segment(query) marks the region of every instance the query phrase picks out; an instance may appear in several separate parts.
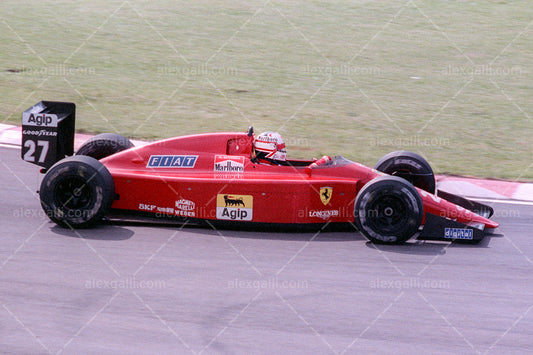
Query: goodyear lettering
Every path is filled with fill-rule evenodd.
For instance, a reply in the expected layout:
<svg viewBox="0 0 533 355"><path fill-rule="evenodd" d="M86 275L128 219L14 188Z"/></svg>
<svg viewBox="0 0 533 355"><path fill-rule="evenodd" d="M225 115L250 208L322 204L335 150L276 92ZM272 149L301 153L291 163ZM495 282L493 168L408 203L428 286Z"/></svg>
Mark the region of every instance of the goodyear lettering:
<svg viewBox="0 0 533 355"><path fill-rule="evenodd" d="M151 155L147 165L148 168L192 168L194 167L198 157L197 155Z"/></svg>
<svg viewBox="0 0 533 355"><path fill-rule="evenodd" d="M30 136L30 135L35 136L57 136L57 131L50 131L42 129L40 130L23 130L23 135Z"/></svg>
<svg viewBox="0 0 533 355"><path fill-rule="evenodd" d="M444 238L449 239L450 239L473 240L473 231L472 229L464 228L445 228L445 231Z"/></svg>

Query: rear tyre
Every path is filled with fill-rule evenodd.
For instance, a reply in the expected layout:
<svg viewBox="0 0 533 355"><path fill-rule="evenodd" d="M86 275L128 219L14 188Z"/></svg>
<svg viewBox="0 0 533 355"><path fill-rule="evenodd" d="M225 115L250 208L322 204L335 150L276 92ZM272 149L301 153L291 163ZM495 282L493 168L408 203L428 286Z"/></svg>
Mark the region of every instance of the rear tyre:
<svg viewBox="0 0 533 355"><path fill-rule="evenodd" d="M105 166L94 158L86 156L73 156L61 160L49 169L41 184L40 193L41 206L49 218L60 226L71 228L82 228L90 226L98 222L109 210L113 202L115 194L113 178Z"/></svg>
<svg viewBox="0 0 533 355"><path fill-rule="evenodd" d="M432 169L428 162L421 156L415 153L407 151L396 151L388 154L381 158L377 163L374 168L379 171L391 175L401 177L410 182L415 186L431 193L434 194L436 187L434 174Z"/></svg>
<svg viewBox="0 0 533 355"><path fill-rule="evenodd" d="M127 149L134 147L133 143L127 138L117 134L109 133L105 133L94 136L84 143L77 151L76 155L83 155L92 157L98 160Z"/></svg>
<svg viewBox="0 0 533 355"><path fill-rule="evenodd" d="M423 218L423 206L421 197L415 188L408 182L400 177L392 176L381 176L366 184L360 191L356 197L354 214L355 218L355 223L360 232L373 243L388 244L400 244L412 237L418 230Z"/></svg>

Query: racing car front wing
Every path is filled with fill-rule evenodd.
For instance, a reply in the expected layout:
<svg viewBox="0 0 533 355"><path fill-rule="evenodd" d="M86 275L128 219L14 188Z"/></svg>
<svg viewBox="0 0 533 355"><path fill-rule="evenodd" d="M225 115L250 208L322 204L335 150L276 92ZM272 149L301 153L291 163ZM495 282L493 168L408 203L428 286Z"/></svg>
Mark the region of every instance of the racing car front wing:
<svg viewBox="0 0 533 355"><path fill-rule="evenodd" d="M417 239L422 240L460 241L469 241L477 242L482 240L485 236L484 225L469 226L465 224L443 217L429 213L426 213L424 226Z"/></svg>

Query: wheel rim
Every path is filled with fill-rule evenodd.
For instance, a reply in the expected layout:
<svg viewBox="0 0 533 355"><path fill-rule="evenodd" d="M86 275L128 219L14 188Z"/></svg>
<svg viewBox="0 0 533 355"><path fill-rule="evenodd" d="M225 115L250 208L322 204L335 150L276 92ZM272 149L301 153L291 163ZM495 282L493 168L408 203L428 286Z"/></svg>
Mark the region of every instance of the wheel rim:
<svg viewBox="0 0 533 355"><path fill-rule="evenodd" d="M55 199L58 206L69 210L78 210L86 208L91 205L92 199L91 188L87 185L85 180L79 177L68 177L63 179L57 184L55 192Z"/></svg>
<svg viewBox="0 0 533 355"><path fill-rule="evenodd" d="M399 230L397 228L405 226L408 220L408 216L406 212L409 209L404 200L397 196L393 195L386 195L377 198L370 204L368 211L368 221L374 231L378 231L381 233L388 233Z"/></svg>

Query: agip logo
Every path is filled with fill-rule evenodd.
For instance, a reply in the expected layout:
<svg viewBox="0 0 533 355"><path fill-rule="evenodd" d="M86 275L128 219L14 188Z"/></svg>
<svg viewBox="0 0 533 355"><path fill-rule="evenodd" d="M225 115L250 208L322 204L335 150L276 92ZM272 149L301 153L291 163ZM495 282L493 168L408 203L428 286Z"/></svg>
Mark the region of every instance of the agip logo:
<svg viewBox="0 0 533 355"><path fill-rule="evenodd" d="M253 196L249 195L241 195L221 194L217 194L217 201L216 218L222 220L252 221L253 216Z"/></svg>
<svg viewBox="0 0 533 355"><path fill-rule="evenodd" d="M22 119L22 123L24 126L53 127L58 127L58 119L57 115L53 114L39 114L24 112Z"/></svg>

